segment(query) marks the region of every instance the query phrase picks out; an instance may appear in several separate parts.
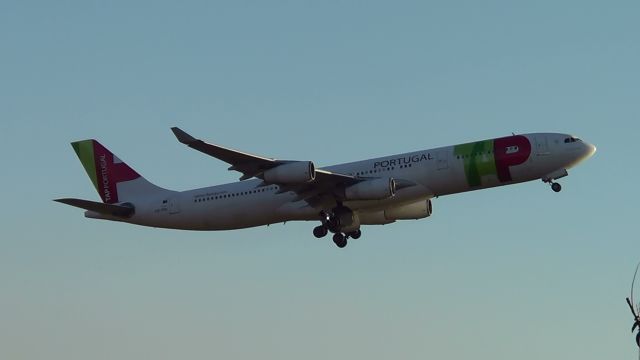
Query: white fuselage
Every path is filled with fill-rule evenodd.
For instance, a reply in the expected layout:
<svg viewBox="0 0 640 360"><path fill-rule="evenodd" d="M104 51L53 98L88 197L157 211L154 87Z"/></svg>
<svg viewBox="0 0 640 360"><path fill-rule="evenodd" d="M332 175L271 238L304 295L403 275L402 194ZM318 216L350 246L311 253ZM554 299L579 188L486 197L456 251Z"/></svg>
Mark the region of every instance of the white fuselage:
<svg viewBox="0 0 640 360"><path fill-rule="evenodd" d="M593 154L595 147L582 141L566 142L570 135L550 133L535 133L413 152L326 167L324 170L366 178L392 178L414 184L398 190L394 196L383 200L345 201L343 205L360 214L363 224L367 224L367 216L383 210L439 196L540 179L551 180L567 175L565 171ZM225 230L251 227L295 220L319 220L319 211L335 206L335 202L311 205L292 191L281 192L278 185L268 185L259 179L255 179L179 192L168 191L154 197L130 201L135 207L135 215L126 219L106 216L91 212L85 213L88 217L108 219L155 227L195 230ZM529 145L522 144L528 140Z"/></svg>

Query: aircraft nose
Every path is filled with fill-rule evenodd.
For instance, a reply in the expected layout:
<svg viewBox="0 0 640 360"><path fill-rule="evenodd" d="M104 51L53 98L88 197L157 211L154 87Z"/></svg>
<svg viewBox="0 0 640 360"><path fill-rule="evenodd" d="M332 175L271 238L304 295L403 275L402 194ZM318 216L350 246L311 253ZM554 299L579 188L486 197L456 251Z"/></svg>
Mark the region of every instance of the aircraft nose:
<svg viewBox="0 0 640 360"><path fill-rule="evenodd" d="M584 157L585 159L591 157L596 151L597 150L595 145L588 143L584 142L585 147L584 152Z"/></svg>

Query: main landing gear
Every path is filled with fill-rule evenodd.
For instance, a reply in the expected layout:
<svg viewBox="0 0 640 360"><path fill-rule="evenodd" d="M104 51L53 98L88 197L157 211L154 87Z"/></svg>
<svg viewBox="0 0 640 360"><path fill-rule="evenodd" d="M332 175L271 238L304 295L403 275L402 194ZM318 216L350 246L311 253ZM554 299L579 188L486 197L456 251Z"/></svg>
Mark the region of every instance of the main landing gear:
<svg viewBox="0 0 640 360"><path fill-rule="evenodd" d="M340 248L344 248L347 244L349 238L355 239L359 239L361 236L361 231L359 229L351 232L345 233L339 231L334 233L332 239L335 244ZM317 238L323 238L329 233L329 229L324 225L319 225L313 229L313 235Z"/></svg>
<svg viewBox="0 0 640 360"><path fill-rule="evenodd" d="M342 232L338 232L333 235L333 242L340 248L344 248L347 244L347 238L348 236L341 233Z"/></svg>
<svg viewBox="0 0 640 360"><path fill-rule="evenodd" d="M359 239L362 233L359 228L355 230L346 232L342 230L351 227L345 224L344 219L340 221L340 211L346 211L343 209L336 208L332 213L328 213L323 210L320 214L321 225L317 226L313 229L313 235L317 238L323 238L330 232L334 234L332 238L333 242L340 248L344 248L347 244L349 238L355 239Z"/></svg>
<svg viewBox="0 0 640 360"><path fill-rule="evenodd" d="M315 227L313 230L313 235L317 238L321 238L327 235L328 231L328 229L323 225L322 225Z"/></svg>

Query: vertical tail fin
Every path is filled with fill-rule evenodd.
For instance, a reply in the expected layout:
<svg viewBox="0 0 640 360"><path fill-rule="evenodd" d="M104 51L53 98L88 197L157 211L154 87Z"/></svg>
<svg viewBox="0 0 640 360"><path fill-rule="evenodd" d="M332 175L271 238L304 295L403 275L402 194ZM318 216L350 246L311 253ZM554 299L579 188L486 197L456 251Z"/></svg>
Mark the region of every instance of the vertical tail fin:
<svg viewBox="0 0 640 360"><path fill-rule="evenodd" d="M152 184L107 149L96 140L91 139L71 143L82 164L104 203L111 204L127 201L140 196L148 195L152 193L166 190Z"/></svg>

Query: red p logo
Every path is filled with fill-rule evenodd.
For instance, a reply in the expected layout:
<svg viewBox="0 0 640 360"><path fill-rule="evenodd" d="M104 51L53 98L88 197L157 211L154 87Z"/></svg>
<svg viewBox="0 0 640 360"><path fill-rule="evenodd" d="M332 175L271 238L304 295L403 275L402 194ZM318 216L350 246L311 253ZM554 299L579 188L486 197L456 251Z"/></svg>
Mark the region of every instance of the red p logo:
<svg viewBox="0 0 640 360"><path fill-rule="evenodd" d="M500 138L494 140L494 151L497 176L501 182L505 182L512 181L511 173L509 167L521 164L527 161L531 153L531 144L525 136L517 135L508 137Z"/></svg>

